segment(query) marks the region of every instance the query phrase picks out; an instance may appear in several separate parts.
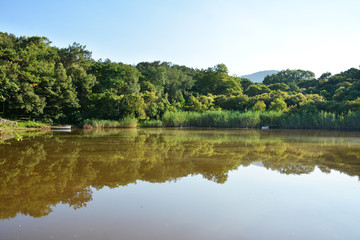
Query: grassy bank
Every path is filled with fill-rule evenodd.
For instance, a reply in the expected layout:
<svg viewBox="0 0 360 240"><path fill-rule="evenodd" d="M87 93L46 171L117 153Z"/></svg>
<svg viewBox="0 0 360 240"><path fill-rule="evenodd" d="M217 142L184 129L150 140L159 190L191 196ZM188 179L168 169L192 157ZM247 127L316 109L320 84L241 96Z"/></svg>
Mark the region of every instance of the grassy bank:
<svg viewBox="0 0 360 240"><path fill-rule="evenodd" d="M46 123L30 121L11 121L15 123L15 125L1 124L0 125L0 129L4 131L11 130L37 130L48 129L49 127L50 126Z"/></svg>
<svg viewBox="0 0 360 240"><path fill-rule="evenodd" d="M4 123L0 123L0 144L10 144L7 140L11 139L15 139L17 141L22 141L24 137L25 138L26 138L39 135L48 133L50 129L50 127L45 123L29 121L12 121L6 120L4 121L9 122L12 124L10 125ZM35 130L46 130L44 131L33 131Z"/></svg>

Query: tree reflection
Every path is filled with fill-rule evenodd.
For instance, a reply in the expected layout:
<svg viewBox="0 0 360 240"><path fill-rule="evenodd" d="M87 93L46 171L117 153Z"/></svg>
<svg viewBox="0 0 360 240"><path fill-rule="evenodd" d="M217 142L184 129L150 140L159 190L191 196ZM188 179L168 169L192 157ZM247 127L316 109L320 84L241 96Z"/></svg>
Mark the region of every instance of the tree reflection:
<svg viewBox="0 0 360 240"><path fill-rule="evenodd" d="M134 183L138 180L153 182L163 182L175 180L190 175L201 175L208 180L220 183L226 183L228 172L241 166L248 166L252 163L261 161L264 167L285 174L305 174L314 171L316 166L325 173L329 173L332 169L343 172L351 176L360 176L360 144L345 142L341 136L336 137L307 135L302 133L297 136L287 137L283 134L255 131L150 130L134 129L128 130L106 131L48 135L29 139L25 138L22 142L13 141L10 145L0 145L0 219L14 218L19 213L36 217L46 216L52 211L51 207L59 203L67 204L75 209L83 207L92 199L91 187L100 189L106 186L113 188Z"/></svg>

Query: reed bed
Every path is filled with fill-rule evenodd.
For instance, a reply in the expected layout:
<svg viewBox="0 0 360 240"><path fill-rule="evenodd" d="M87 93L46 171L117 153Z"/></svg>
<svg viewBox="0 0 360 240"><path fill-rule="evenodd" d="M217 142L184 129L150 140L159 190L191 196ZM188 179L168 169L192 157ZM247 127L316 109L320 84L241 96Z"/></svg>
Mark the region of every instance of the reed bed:
<svg viewBox="0 0 360 240"><path fill-rule="evenodd" d="M162 125L166 127L209 127L232 128L258 128L263 125L267 125L278 126L279 128L296 129L337 129L360 130L360 112L349 112L345 114L339 114L321 111L319 112L309 112L305 111L293 113L278 111L248 111L244 112L236 111L208 111L200 113L201 112L187 112L182 111L178 112L165 112L162 119Z"/></svg>
<svg viewBox="0 0 360 240"><path fill-rule="evenodd" d="M281 120L281 128L300 129L337 129L360 130L360 112L349 112L345 114L335 114L335 113L320 111L322 112L304 112L289 114Z"/></svg>
<svg viewBox="0 0 360 240"><path fill-rule="evenodd" d="M180 111L175 112L169 111L165 112L161 120L147 120L139 124L136 118L125 118L119 121L109 120L101 120L93 119L84 121L84 128L125 128L148 127L205 127L228 128L259 128L264 125L276 126L280 128L293 129L337 129L360 130L360 112L349 112L345 114L337 114L329 112L309 112L305 111L292 113L279 111L248 111L244 112L236 111L217 111L194 112Z"/></svg>
<svg viewBox="0 0 360 240"><path fill-rule="evenodd" d="M139 124L138 126L141 127L152 128L156 127L154 128L159 127L163 127L163 122L160 120L148 120L144 121L145 122Z"/></svg>
<svg viewBox="0 0 360 240"><path fill-rule="evenodd" d="M245 112L235 111L208 111L200 113L200 112L182 112L166 112L163 116L163 126L174 127L212 127L235 128L254 128L259 127L263 124L279 124L281 120L283 113L274 111L263 112L259 111L249 111Z"/></svg>
<svg viewBox="0 0 360 240"><path fill-rule="evenodd" d="M107 120L89 119L85 120L83 124L83 127L87 129L96 128L136 128L138 124L138 123L137 119L128 117L118 121L114 120Z"/></svg>

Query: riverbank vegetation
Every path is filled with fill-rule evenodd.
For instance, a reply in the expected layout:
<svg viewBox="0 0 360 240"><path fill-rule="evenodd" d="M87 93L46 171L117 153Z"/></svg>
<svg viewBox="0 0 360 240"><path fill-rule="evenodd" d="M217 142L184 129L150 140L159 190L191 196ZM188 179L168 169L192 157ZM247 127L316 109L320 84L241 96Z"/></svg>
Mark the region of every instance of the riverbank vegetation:
<svg viewBox="0 0 360 240"><path fill-rule="evenodd" d="M41 122L37 122L29 120L25 121L11 121L11 124L9 124L1 119L0 120L0 131L13 130L35 129L47 129L49 128L48 124ZM9 120L8 122L10 122Z"/></svg>
<svg viewBox="0 0 360 240"><path fill-rule="evenodd" d="M26 119L32 121L41 121L49 123L63 123L96 127L134 127L138 126L149 127L172 126L233 127L257 127L263 124L279 125L283 128L302 128L359 129L360 95L360 70L352 68L338 74L324 73L318 78L310 71L297 69L293 70L287 69L266 77L262 83L253 83L248 79L229 75L227 67L222 63L207 69L195 69L166 62L142 62L135 65L113 62L109 60L94 60L85 46L75 43L66 48L54 47L46 37L18 37L12 34L0 33L0 116L9 119Z"/></svg>

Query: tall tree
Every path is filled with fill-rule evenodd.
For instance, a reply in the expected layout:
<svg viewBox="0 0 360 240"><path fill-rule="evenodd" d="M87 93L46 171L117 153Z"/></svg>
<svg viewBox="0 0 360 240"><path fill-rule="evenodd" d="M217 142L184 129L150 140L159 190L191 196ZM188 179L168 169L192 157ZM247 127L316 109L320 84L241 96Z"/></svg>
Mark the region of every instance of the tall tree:
<svg viewBox="0 0 360 240"><path fill-rule="evenodd" d="M218 95L219 94L224 94L228 95L233 94L238 94L242 93L241 85L239 78L231 77L228 74L228 70L225 64L219 64L214 67L206 70L200 71L195 77L196 80L194 90L202 94L207 94L209 93Z"/></svg>
<svg viewBox="0 0 360 240"><path fill-rule="evenodd" d="M311 80L309 79L314 79L315 75L314 72L297 69L299 70L293 70L287 69L271 75L267 75L264 79L263 83L267 85L269 84L282 83L288 84L293 82L297 83L298 81L306 79Z"/></svg>

